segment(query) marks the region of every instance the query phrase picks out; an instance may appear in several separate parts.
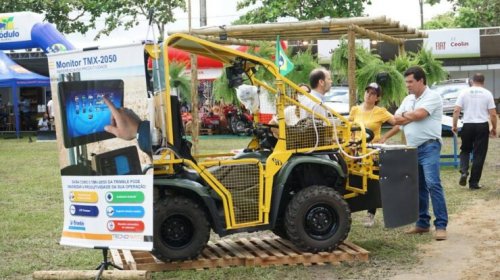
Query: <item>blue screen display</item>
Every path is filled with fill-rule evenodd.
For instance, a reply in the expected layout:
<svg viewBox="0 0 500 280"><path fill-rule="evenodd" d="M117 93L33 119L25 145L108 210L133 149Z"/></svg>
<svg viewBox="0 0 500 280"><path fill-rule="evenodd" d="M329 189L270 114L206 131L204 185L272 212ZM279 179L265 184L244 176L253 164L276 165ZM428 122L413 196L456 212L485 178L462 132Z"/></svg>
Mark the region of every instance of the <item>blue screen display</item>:
<svg viewBox="0 0 500 280"><path fill-rule="evenodd" d="M103 95L114 104L118 109L123 105L120 103L122 93L117 90L111 89L102 90L98 89L93 89L91 90L73 90L66 94L66 100L65 104L66 112L66 118L69 137L76 137L89 135L94 133L103 132L105 126L111 124L111 112L103 100Z"/></svg>
<svg viewBox="0 0 500 280"><path fill-rule="evenodd" d="M105 132L104 127L110 124L112 119L111 111L104 102L104 98L108 99L117 108L123 107L124 89L124 84L122 80L96 80L92 81L81 81L59 82L59 94L64 136L64 146L68 148L107 139L115 137L111 133Z"/></svg>

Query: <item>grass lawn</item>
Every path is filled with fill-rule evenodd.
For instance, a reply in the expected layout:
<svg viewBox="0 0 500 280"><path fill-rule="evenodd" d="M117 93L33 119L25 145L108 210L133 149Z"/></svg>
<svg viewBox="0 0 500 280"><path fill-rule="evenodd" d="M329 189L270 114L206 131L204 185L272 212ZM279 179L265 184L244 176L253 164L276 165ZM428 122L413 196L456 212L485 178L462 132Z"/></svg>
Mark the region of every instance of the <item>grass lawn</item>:
<svg viewBox="0 0 500 280"><path fill-rule="evenodd" d="M63 202L56 142L32 142L26 137L19 139L0 139L0 279L30 279L33 272L39 270L67 270L94 269L101 261L102 256L100 251L58 245L63 222ZM154 277L158 279L174 278L179 279L314 279L334 278L379 279L391 275L395 269L406 269L418 262L416 248L419 243L431 242L431 235L415 236L405 236L402 229L383 229L382 224L382 216L379 210L376 227L366 230L361 224L364 213L353 213L353 226L349 236L349 240L370 251L370 262L360 263L306 267L235 268L198 271L183 271L155 273ZM490 145L481 183L487 185L485 189L473 192L457 184L459 173L454 167L443 167L441 176L445 190L449 213L458 213L476 199L500 199L497 183L500 164L495 162L500 158L500 139L490 139ZM209 144L201 152L226 151L231 147L243 148L248 138L213 137ZM443 149L443 154L450 154L452 149L451 138L447 137ZM396 144L401 137L395 136L391 142Z"/></svg>

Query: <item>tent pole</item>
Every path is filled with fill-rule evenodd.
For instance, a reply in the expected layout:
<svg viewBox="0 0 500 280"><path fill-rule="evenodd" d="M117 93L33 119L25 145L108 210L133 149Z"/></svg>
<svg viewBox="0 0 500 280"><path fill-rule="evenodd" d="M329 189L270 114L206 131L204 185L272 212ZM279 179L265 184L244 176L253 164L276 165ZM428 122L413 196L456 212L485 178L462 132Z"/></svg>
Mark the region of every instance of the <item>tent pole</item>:
<svg viewBox="0 0 500 280"><path fill-rule="evenodd" d="M16 137L19 138L20 138L20 124L19 107L18 88L16 83L14 81L11 88L12 88L13 104L14 117L15 121L15 125Z"/></svg>

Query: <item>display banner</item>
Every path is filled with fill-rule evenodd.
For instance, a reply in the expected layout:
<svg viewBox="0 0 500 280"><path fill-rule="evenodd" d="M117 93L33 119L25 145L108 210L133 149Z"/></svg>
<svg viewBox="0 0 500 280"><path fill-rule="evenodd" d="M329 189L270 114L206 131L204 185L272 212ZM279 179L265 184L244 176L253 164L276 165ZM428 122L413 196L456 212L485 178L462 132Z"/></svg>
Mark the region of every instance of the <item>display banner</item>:
<svg viewBox="0 0 500 280"><path fill-rule="evenodd" d="M450 58L473 57L480 57L480 33L479 28L463 28L461 29L452 29L430 30L424 31L428 34L428 38L424 40L424 45L432 51L435 58Z"/></svg>
<svg viewBox="0 0 500 280"><path fill-rule="evenodd" d="M56 113L55 124L58 143L64 203L64 222L60 244L82 247L140 250L152 250L153 242L153 178L152 165L150 138L148 98L147 93L143 45L134 45L88 50L82 50L48 55L52 94ZM120 126L121 120L127 120L128 126Z"/></svg>

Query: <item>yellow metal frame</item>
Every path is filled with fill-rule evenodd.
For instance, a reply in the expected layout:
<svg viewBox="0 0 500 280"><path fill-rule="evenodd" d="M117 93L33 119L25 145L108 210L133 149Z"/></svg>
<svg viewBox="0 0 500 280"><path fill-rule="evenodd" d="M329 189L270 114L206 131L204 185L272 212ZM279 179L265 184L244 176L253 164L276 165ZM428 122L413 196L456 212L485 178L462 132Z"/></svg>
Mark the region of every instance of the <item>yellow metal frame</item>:
<svg viewBox="0 0 500 280"><path fill-rule="evenodd" d="M249 73L253 67L258 65L262 66L276 78L275 84L271 86L258 80L252 75L248 75L252 83L265 88L269 92L277 96L276 103L279 131L279 138L272 154L267 158L265 170L257 159L250 159L206 161L197 164L189 160L175 158L175 153L167 148L159 157L154 160L155 174L166 174L173 173L173 164L183 164L199 173L200 175L221 198L224 209L226 226L227 229L233 229L268 224L271 205L272 186L274 177L293 154L310 151L310 147L292 150L286 150L286 127L284 111L285 103L290 103L301 106L299 102L292 99L285 94L286 86L302 94L315 101L323 110L327 111L343 124L341 125L334 124L329 118L317 115L327 126L332 126L334 137L350 135L351 127L356 125L361 127L361 145L352 151L348 139L338 144L334 140L331 145L317 147L317 150L341 149L352 155L365 155L371 151L366 144L366 137L363 124L358 124L351 122L347 119L318 101L308 93L304 91L291 81L280 74L276 65L271 61L185 34L175 34L168 37L163 46L166 91L161 93L165 108L164 120L167 128L167 141L173 144L173 129L171 117L167 112L171 112L169 71L168 56L168 47L172 47L220 61L225 64L229 64L240 58L247 62L245 72ZM216 165L245 164L259 164L259 218L255 221L244 223L236 223L233 199L229 190L210 172L209 167ZM349 198L366 193L368 178L379 179L373 172L375 168L371 157L366 157L359 160L347 158L349 173L361 176L363 180L363 188L353 187L348 184L346 188L349 192L344 197ZM259 143L253 139L249 146L257 147ZM313 113L309 108L301 107L306 110ZM208 156L222 156L220 155L204 155ZM227 156L232 154L223 154Z"/></svg>

